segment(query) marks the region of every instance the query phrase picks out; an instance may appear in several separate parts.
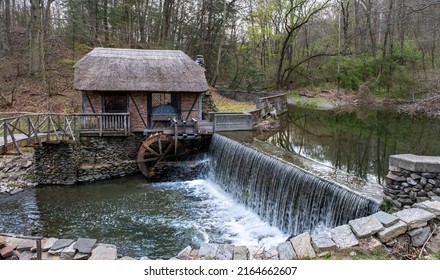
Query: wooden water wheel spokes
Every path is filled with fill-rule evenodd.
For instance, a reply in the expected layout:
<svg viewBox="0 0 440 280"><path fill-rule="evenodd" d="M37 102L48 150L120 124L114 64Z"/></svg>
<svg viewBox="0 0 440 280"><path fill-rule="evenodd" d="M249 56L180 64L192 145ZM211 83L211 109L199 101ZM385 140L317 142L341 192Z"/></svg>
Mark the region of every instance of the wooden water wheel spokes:
<svg viewBox="0 0 440 280"><path fill-rule="evenodd" d="M174 138L169 135L159 134L157 135L153 135L148 138L142 142L138 150L137 157L137 163L140 170L146 177L150 177L150 170L154 167L160 162L169 158L177 156L181 150L181 146L179 142L177 142L177 150L176 148Z"/></svg>

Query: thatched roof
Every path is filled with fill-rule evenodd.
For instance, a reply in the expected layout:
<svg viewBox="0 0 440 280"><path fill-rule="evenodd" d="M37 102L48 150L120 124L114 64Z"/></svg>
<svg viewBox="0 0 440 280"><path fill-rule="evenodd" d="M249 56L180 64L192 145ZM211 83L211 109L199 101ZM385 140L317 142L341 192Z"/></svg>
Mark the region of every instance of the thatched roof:
<svg viewBox="0 0 440 280"><path fill-rule="evenodd" d="M96 48L74 65L75 72L74 79L74 86L77 90L86 91L137 91L160 92L203 92L208 90L204 69L182 51L160 50L147 50L125 49L103 48Z"/></svg>

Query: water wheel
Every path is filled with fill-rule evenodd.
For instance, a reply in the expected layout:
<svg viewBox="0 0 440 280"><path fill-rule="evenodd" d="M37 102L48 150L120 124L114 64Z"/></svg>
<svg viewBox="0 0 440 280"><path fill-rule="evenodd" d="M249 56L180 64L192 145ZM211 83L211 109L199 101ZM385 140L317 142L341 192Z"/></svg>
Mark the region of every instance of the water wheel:
<svg viewBox="0 0 440 280"><path fill-rule="evenodd" d="M137 163L140 170L146 177L151 177L154 167L160 162L172 158L176 157L182 154L183 149L182 145L171 136L169 135L159 134L157 135L153 135L144 140L141 144L138 150L137 157Z"/></svg>

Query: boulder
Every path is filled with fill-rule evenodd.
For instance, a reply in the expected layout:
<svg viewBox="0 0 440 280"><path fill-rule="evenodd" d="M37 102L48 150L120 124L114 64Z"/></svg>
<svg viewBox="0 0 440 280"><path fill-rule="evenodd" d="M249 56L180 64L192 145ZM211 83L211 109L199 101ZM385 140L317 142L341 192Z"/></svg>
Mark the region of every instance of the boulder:
<svg viewBox="0 0 440 280"><path fill-rule="evenodd" d="M200 248L198 253L198 257L205 258L211 258L213 259L216 255L216 253L218 249L218 244L204 243L203 243Z"/></svg>
<svg viewBox="0 0 440 280"><path fill-rule="evenodd" d="M296 258L297 256L292 246L292 243L288 241L289 242L284 242L279 244L277 248L278 250L278 256L280 260L290 260Z"/></svg>
<svg viewBox="0 0 440 280"><path fill-rule="evenodd" d="M192 247L190 246L188 246L182 250L177 254L176 258L179 259L185 260L189 259L191 251L192 251Z"/></svg>
<svg viewBox="0 0 440 280"><path fill-rule="evenodd" d="M245 246L235 246L234 248L233 255L233 259L236 260L248 260L249 258L249 251L247 247Z"/></svg>
<svg viewBox="0 0 440 280"><path fill-rule="evenodd" d="M19 260L31 260L36 259L36 258L35 254L29 251L25 251L21 253L19 257Z"/></svg>
<svg viewBox="0 0 440 280"><path fill-rule="evenodd" d="M311 238L308 232L301 234L290 239L290 241L295 252L297 256L297 258L315 258L316 256L315 252L311 244Z"/></svg>
<svg viewBox="0 0 440 280"><path fill-rule="evenodd" d="M429 226L425 226L427 227L418 228L414 230L408 232L408 233L411 237L412 245L416 247L423 246L424 244L428 239L431 234L431 229Z"/></svg>
<svg viewBox="0 0 440 280"><path fill-rule="evenodd" d="M93 248L92 253L89 259L90 260L116 260L117 258L117 248L115 245L98 243L94 249Z"/></svg>
<svg viewBox="0 0 440 280"><path fill-rule="evenodd" d="M73 259L76 260L87 260L90 256L90 254L86 254L78 252L77 252L74 257Z"/></svg>
<svg viewBox="0 0 440 280"><path fill-rule="evenodd" d="M69 239L59 239L51 246L50 250L55 251L57 251L66 247L70 246L74 241L75 240Z"/></svg>
<svg viewBox="0 0 440 280"><path fill-rule="evenodd" d="M72 243L70 246L66 247L62 250L60 255L61 259L66 260L72 260L74 257L76 253L76 249L74 248L75 244L76 243Z"/></svg>
<svg viewBox="0 0 440 280"><path fill-rule="evenodd" d="M359 243L352 231L349 225L341 225L331 230L330 233L333 240L335 242L339 249L344 249L351 248L351 247L359 245Z"/></svg>
<svg viewBox="0 0 440 280"><path fill-rule="evenodd" d="M357 237L362 238L368 237L373 235L383 229L383 225L382 224L373 214L369 216L349 221L349 224L352 230L356 235Z"/></svg>
<svg viewBox="0 0 440 280"><path fill-rule="evenodd" d="M438 201L424 201L426 202L417 203L413 205L413 207L425 210L435 215L437 219L440 219L440 202Z"/></svg>
<svg viewBox="0 0 440 280"><path fill-rule="evenodd" d="M75 249L79 252L85 254L90 254L93 248L97 241L96 239L83 238L79 238L75 244L73 248Z"/></svg>
<svg viewBox="0 0 440 280"><path fill-rule="evenodd" d="M232 260L233 256L233 254L234 246L227 244L220 244L215 255L215 259L220 260Z"/></svg>
<svg viewBox="0 0 440 280"><path fill-rule="evenodd" d="M375 216L385 227L389 227L394 224L395 224L400 220L395 216L390 214L383 211L380 211L372 215Z"/></svg>
<svg viewBox="0 0 440 280"><path fill-rule="evenodd" d="M337 245L336 244L331 238L331 237L330 233L328 233L322 232L311 236L312 241L312 245L314 249L317 253L321 253L329 251L333 251L337 249Z"/></svg>
<svg viewBox="0 0 440 280"><path fill-rule="evenodd" d="M378 239L383 243L388 243L388 242L406 232L408 228L407 224L402 221L398 221L398 222L394 224L389 227L385 228L379 232L377 234Z"/></svg>
<svg viewBox="0 0 440 280"><path fill-rule="evenodd" d="M435 215L425 210L417 208L411 208L409 209L405 209L401 211L394 213L394 215L400 219L408 225L409 230L420 227L425 226L429 220L435 218Z"/></svg>
<svg viewBox="0 0 440 280"><path fill-rule="evenodd" d="M14 248L10 246L7 246L3 248L0 251L0 257L5 259L6 258L10 257L14 255Z"/></svg>
<svg viewBox="0 0 440 280"><path fill-rule="evenodd" d="M21 251L29 251L36 245L36 241L34 240L24 239L23 241L19 243L16 249L16 250Z"/></svg>
<svg viewBox="0 0 440 280"><path fill-rule="evenodd" d="M56 238L44 238L42 241L42 248L43 252L49 251L53 245L54 245L57 240L58 242L58 239Z"/></svg>

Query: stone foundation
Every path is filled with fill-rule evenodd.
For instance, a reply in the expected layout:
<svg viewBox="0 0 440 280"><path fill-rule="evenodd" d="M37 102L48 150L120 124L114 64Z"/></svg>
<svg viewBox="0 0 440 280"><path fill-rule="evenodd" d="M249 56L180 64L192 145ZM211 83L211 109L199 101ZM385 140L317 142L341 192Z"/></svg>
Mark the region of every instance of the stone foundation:
<svg viewBox="0 0 440 280"><path fill-rule="evenodd" d="M80 142L64 141L49 143L43 143L41 147L36 144L34 153L35 169L35 175L39 184L56 185L70 185L79 182L89 182L126 176L136 173L138 169L135 159L138 146L140 142L140 138L132 134L126 137L82 137Z"/></svg>
<svg viewBox="0 0 440 280"><path fill-rule="evenodd" d="M389 172L386 179L386 184L384 188L385 199L391 201L394 206L400 208L408 208L414 204L430 200L440 200L440 157L417 156L410 154L405 154L401 155L391 155L389 161Z"/></svg>

